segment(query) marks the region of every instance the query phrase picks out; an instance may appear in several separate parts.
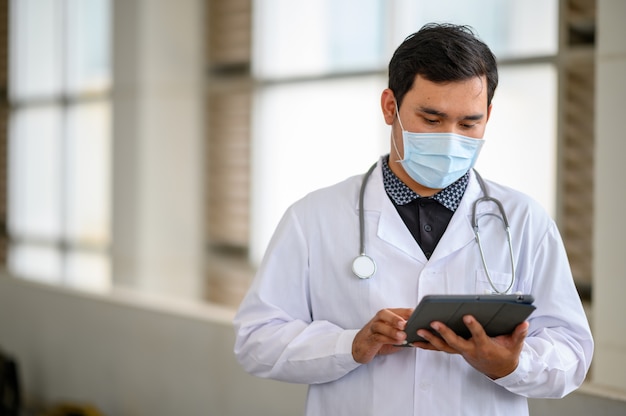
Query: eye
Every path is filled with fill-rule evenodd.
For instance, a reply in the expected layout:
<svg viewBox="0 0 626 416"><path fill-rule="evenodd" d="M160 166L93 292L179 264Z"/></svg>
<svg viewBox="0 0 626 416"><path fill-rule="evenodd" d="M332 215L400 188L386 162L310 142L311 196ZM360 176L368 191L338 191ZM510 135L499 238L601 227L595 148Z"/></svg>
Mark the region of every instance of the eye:
<svg viewBox="0 0 626 416"><path fill-rule="evenodd" d="M424 117L425 122L429 124L438 124L439 122L439 120L437 119L432 119Z"/></svg>

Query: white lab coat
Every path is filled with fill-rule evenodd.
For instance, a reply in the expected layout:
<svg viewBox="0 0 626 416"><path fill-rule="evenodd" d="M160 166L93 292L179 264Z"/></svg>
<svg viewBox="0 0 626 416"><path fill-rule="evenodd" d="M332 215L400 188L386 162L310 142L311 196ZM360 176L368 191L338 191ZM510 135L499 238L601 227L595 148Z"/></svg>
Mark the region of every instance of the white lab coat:
<svg viewBox="0 0 626 416"><path fill-rule="evenodd" d="M355 335L381 308L414 307L424 295L483 293L491 290L485 274L471 225L472 203L482 195L473 172L466 193L431 258L427 260L384 191L380 162L368 182L364 199L366 251L377 263L376 275L368 280L360 280L351 271L352 261L359 251L358 195L363 175L350 178L334 186L313 192L289 208L276 230L257 275L235 318L236 339L235 355L247 372L263 377L310 385L306 405L306 415L528 415L527 397L562 397L578 387L583 381L592 359L593 343L587 320L573 282L565 251L555 224L542 208L523 194L488 181L489 193L503 202L511 227L517 277L512 292L532 293L537 308L530 318L530 329L517 368L512 374L494 381L474 369L458 355L408 348L396 354L375 357L369 364L361 365L352 360L351 347ZM499 221L493 217L484 217L481 223L481 237L492 278L504 290L510 280L510 263L505 234ZM479 212L498 212L493 204L481 204Z"/></svg>

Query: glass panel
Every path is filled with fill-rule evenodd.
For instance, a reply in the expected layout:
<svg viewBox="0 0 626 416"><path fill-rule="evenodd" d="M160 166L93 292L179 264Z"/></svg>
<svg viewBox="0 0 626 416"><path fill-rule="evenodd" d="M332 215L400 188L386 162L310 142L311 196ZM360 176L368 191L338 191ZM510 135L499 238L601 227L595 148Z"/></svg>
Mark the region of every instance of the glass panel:
<svg viewBox="0 0 626 416"><path fill-rule="evenodd" d="M509 57L523 57L537 55L556 55L558 44L558 0L477 0L473 1L461 0L418 1L412 0L396 0L395 5L395 25L394 30L396 47L408 35L416 31L424 24L430 22L447 22L472 26L480 37L486 42L498 58Z"/></svg>
<svg viewBox="0 0 626 416"><path fill-rule="evenodd" d="M384 57L385 36L383 32L384 14L384 3L380 0L320 0L316 1L302 0L255 0L254 7L253 48L254 52L253 66L255 75L264 79L286 77L319 75L328 73L369 69L378 69L385 66Z"/></svg>
<svg viewBox="0 0 626 416"><path fill-rule="evenodd" d="M380 94L384 87L384 77L325 81L270 86L260 90L256 98L253 159L252 260L258 262L278 220L288 205L311 190L328 185L362 171L381 154L389 152L389 128L384 124L378 103ZM487 177L525 192L537 199L550 213L555 214L556 109L556 72L553 66L546 64L511 68L501 68L501 83L494 99L491 117L485 138L487 140L476 167ZM533 160L533 170L528 169L528 160ZM300 104L296 107L292 104L296 101Z"/></svg>
<svg viewBox="0 0 626 416"><path fill-rule="evenodd" d="M416 31L427 22L447 22L471 25L499 58L556 54L558 45L558 0L479 0L471 2L464 0L418 1L414 0L397 0L393 2L348 0L339 1L323 0L312 2L305 0L255 0L253 63L255 77L263 79L310 76L349 71L381 70L385 68L392 53L406 36Z"/></svg>
<svg viewBox="0 0 626 416"><path fill-rule="evenodd" d="M10 22L11 39L10 48L11 76L10 91L12 97L21 99L30 97L49 96L57 94L61 91L62 76L61 71L61 20L62 4L61 0L12 0L10 6L11 17Z"/></svg>
<svg viewBox="0 0 626 416"><path fill-rule="evenodd" d="M110 0L67 0L68 21L66 33L67 51L67 88L70 93L102 90L108 88L111 76L110 71L110 45L111 7Z"/></svg>
<svg viewBox="0 0 626 416"><path fill-rule="evenodd" d="M49 106L19 110L13 113L11 120L9 170L9 229L12 234L18 236L28 236L36 238L61 238L61 197L62 193L61 178L62 171L61 156L61 113L58 107Z"/></svg>
<svg viewBox="0 0 626 416"><path fill-rule="evenodd" d="M62 271L62 261L60 251L55 247L12 243L9 249L8 262L9 267L12 273L21 277L48 283L60 283L60 278Z"/></svg>
<svg viewBox="0 0 626 416"><path fill-rule="evenodd" d="M252 226L252 260L258 262L273 231L285 209L298 198L315 189L332 184L360 172L365 172L380 155L389 151L389 128L385 125L380 106L380 95L385 87L385 77L372 76L346 79L314 81L303 83L268 86L259 90L255 98L254 109L253 141Z"/></svg>
<svg viewBox="0 0 626 416"><path fill-rule="evenodd" d="M69 108L68 121L68 159L65 165L67 185L67 234L69 239L100 245L107 245L110 237L110 192L111 166L110 107L109 102L94 102L78 105Z"/></svg>
<svg viewBox="0 0 626 416"><path fill-rule="evenodd" d="M17 274L43 281L59 283L63 275L71 285L81 284L92 289L106 287L110 273L106 250L110 242L110 197L111 111L109 102L93 102L69 105L62 97L67 93L101 92L111 87L110 48L111 0L12 0L10 10L11 68L10 89L12 101L19 100L20 106L11 114L9 138L9 168L8 227L13 238L9 255L9 267ZM67 246L62 243L65 237L74 242L101 247L101 253L68 252ZM60 104L40 107L38 99L49 99Z"/></svg>
<svg viewBox="0 0 626 416"><path fill-rule="evenodd" d="M252 230L252 261L258 261L271 232L286 207L306 192L366 169L369 161L388 151L388 129L384 126L378 103L386 81L382 76L375 86L362 87L359 93L351 89L356 81L351 78L333 81L321 81L264 87L258 93L255 104ZM494 108L486 136L487 141L477 166L486 175L532 195L554 215L555 211L556 111L556 73L553 66L546 64L520 67L500 67L501 80L494 102ZM558 0L552 0L479 0L475 2L448 0L433 2L409 0L379 3L370 10L374 37L371 59L352 59L353 68L364 70L386 66L378 52L381 44L387 48L388 59L401 41L430 20L472 25L498 57L521 57L556 54L558 41ZM341 43L342 37L329 29L339 21L364 21L357 12L351 13L353 6L357 11L361 3L336 2L332 14L325 14L326 2L273 1L255 2L255 72L258 77L284 79L293 76L310 76L339 71L338 59L328 52L334 42ZM358 51L370 41L368 37L351 29L353 43L343 51ZM364 157L352 163L354 148L359 148ZM528 172L528 160L533 160L533 171ZM387 19L384 8L389 8L391 19ZM367 54L355 52L361 58ZM324 161L322 169L318 161Z"/></svg>
<svg viewBox="0 0 626 416"><path fill-rule="evenodd" d="M476 166L484 176L515 188L532 196L542 204L548 212L555 216L556 202L556 110L557 74L555 68L548 64L500 67L500 82L493 100L493 106L485 137L485 142Z"/></svg>
<svg viewBox="0 0 626 416"><path fill-rule="evenodd" d="M107 254L82 251L70 251L67 256L66 282L69 286L92 291L104 291L110 289L111 284L110 279L111 268L110 259Z"/></svg>

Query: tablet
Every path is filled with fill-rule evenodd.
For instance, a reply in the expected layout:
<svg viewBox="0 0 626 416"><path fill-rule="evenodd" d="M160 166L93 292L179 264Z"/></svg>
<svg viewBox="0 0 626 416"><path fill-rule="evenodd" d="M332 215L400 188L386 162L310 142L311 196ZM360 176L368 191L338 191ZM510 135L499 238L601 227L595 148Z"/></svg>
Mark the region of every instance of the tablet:
<svg viewBox="0 0 626 416"><path fill-rule="evenodd" d="M466 315L471 315L478 320L490 337L512 333L516 326L523 322L536 309L531 303L535 300L531 294L513 294L509 295L495 294L488 294L484 295L426 295L419 303L406 324L407 342L411 343L426 340L416 334L419 329L427 329L435 333L429 325L434 321L439 321L447 325L458 335L467 339L471 337L471 333L461 319Z"/></svg>

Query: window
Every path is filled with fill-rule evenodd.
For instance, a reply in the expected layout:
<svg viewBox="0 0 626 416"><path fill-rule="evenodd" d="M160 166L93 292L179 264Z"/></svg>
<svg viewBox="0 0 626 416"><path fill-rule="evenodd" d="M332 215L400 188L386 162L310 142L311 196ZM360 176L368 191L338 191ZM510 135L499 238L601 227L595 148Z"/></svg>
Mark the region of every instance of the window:
<svg viewBox="0 0 626 416"><path fill-rule="evenodd" d="M449 0L435 2L408 0L389 2L381 0L322 0L314 2L287 0L258 0L254 2L253 75L259 84L255 91L252 136L252 167L251 256L254 263L258 262L280 217L289 204L313 189L334 183L352 174L366 171L380 154L388 152L389 130L383 121L379 106L380 95L386 84L386 66L393 52L405 37L431 20L471 25L498 57L501 81L494 99L494 107L485 138L486 142L477 166L485 176L496 178L535 197L551 212L555 214L557 76L554 62L558 47L558 1L519 1L484 0L472 2ZM532 159L532 170L527 166Z"/></svg>
<svg viewBox="0 0 626 416"><path fill-rule="evenodd" d="M9 97L11 108L9 138L8 228L10 237L8 265L12 272L23 277L95 289L108 287L110 280L108 248L110 243L110 138L111 113L109 95L111 85L110 38L110 17L111 5L109 0L15 0L10 3L10 68Z"/></svg>

